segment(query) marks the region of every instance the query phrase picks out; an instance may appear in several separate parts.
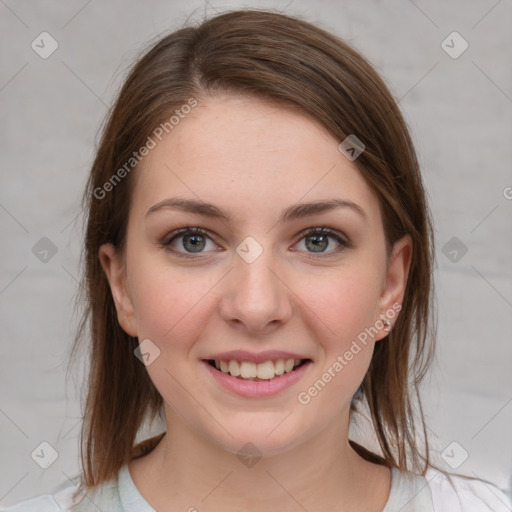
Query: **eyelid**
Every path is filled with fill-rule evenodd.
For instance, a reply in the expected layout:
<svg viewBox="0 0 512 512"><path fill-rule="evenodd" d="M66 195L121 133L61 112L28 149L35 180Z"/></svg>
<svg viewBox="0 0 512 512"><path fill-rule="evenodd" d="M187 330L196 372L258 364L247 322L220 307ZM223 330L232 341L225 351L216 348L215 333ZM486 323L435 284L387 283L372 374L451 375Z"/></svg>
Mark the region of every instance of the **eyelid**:
<svg viewBox="0 0 512 512"><path fill-rule="evenodd" d="M308 235L317 234L323 234L337 238L341 241L339 242L349 245L350 242L346 236L335 229L325 226L317 226L319 227L307 228L303 230L297 234L297 239L299 240Z"/></svg>
<svg viewBox="0 0 512 512"><path fill-rule="evenodd" d="M213 240L209 231L205 229L199 227L193 226L187 226L180 228L176 229L165 235L161 242L165 245L169 245L177 236L190 233L196 233L204 235Z"/></svg>

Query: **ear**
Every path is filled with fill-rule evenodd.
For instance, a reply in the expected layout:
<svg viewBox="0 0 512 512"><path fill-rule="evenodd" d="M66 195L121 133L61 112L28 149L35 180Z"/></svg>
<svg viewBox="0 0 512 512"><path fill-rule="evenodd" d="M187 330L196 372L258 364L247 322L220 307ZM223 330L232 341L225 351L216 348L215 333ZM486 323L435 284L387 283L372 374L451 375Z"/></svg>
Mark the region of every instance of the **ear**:
<svg viewBox="0 0 512 512"><path fill-rule="evenodd" d="M385 280L379 301L379 319L391 322L391 326L387 327L391 330L395 322L402 304L405 293L412 255L412 240L410 235L406 235L395 243L389 259ZM380 340L389 333L386 331L382 330L375 338L375 341ZM389 310L393 311L393 315L385 315ZM400 309L396 309L399 303Z"/></svg>
<svg viewBox="0 0 512 512"><path fill-rule="evenodd" d="M125 332L131 336L137 337L138 333L134 310L131 298L128 289L124 263L121 256L112 244L103 244L99 250L99 258L103 269L107 278L116 309L119 323Z"/></svg>

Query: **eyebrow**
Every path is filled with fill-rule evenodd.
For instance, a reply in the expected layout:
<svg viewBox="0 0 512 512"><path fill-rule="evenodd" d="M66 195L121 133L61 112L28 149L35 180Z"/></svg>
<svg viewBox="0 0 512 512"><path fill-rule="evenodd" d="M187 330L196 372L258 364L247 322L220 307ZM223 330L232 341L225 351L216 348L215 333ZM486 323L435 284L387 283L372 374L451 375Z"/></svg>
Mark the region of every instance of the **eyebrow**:
<svg viewBox="0 0 512 512"><path fill-rule="evenodd" d="M309 216L323 213L331 211L337 208L348 208L357 213L366 220L367 218L366 214L362 207L351 201L338 198L332 199L296 204L284 209L278 221L278 224L300 219ZM210 203L205 202L201 200L195 200L176 197L172 198L166 199L150 207L145 216L164 209L177 209L202 216L209 217L229 222L232 218L231 213L220 208Z"/></svg>

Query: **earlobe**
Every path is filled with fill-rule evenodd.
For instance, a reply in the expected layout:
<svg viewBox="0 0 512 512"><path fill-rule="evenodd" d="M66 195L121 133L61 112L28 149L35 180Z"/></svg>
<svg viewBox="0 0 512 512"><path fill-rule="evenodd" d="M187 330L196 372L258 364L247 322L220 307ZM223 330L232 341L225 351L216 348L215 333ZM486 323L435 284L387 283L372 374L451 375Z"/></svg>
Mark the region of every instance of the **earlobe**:
<svg viewBox="0 0 512 512"><path fill-rule="evenodd" d="M392 329L397 317L397 313L401 308L405 293L412 256L412 240L410 235L406 235L394 244L392 253L389 259L384 286L380 298L379 305L380 317L382 321L387 321L384 325L385 327L376 339L376 341L386 336Z"/></svg>
<svg viewBox="0 0 512 512"><path fill-rule="evenodd" d="M99 250L99 259L108 281L117 313L119 323L125 332L131 336L136 337L137 333L134 310L127 286L126 279L125 267L121 256L113 245L109 243L101 246Z"/></svg>

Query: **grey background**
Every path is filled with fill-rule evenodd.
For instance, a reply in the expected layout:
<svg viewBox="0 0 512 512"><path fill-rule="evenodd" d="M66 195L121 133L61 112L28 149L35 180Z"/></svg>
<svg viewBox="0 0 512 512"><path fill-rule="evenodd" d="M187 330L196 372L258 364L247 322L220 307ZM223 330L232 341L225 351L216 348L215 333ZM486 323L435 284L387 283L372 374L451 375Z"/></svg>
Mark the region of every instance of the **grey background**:
<svg viewBox="0 0 512 512"><path fill-rule="evenodd" d="M5 505L51 490L78 472L79 395L80 373L66 382L65 373L68 354L76 323L72 308L79 270L81 222L79 201L93 155L96 133L129 65L149 39L182 25L190 15L193 20L230 8L248 6L284 9L291 14L299 14L347 39L369 58L386 80L406 116L416 142L436 224L439 337L438 360L426 389L425 405L439 463L444 463L439 454L455 440L458 444L447 451L451 461L469 455L458 471L487 478L508 490L512 471L512 346L511 339L512 317L512 188L511 155L512 84L511 49L512 4L510 0L444 1L274 1L254 3L189 1L184 5L177 1L128 2L108 1L37 2L0 0L0 44L1 172L0 201L1 250L0 301L1 354L0 439L0 504ZM51 444L60 455L48 469L42 470L30 456L43 440ZM440 44L454 31L458 31L470 46L459 58L451 58ZM44 30L58 42L58 50L44 60L30 46ZM58 251L43 258L47 241L39 242L46 236ZM461 49L460 41L447 39L452 52Z"/></svg>

